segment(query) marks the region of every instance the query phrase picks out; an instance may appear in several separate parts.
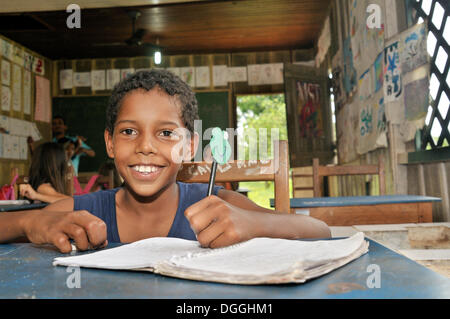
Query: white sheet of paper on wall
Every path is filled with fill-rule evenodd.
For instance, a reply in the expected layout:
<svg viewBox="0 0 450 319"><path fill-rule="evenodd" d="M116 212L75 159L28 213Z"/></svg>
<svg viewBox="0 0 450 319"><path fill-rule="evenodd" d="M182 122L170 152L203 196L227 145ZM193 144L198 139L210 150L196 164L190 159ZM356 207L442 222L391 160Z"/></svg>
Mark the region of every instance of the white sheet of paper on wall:
<svg viewBox="0 0 450 319"><path fill-rule="evenodd" d="M20 159L20 155L19 140L19 136L12 135L10 136L11 142L11 158L14 159Z"/></svg>
<svg viewBox="0 0 450 319"><path fill-rule="evenodd" d="M30 133L31 136L35 142L41 140L42 138L42 136L35 122L31 122Z"/></svg>
<svg viewBox="0 0 450 319"><path fill-rule="evenodd" d="M24 70L23 77L23 108L24 114L31 114L31 72L26 70Z"/></svg>
<svg viewBox="0 0 450 319"><path fill-rule="evenodd" d="M10 119L9 117L4 115L0 115L0 128L2 128L6 130L7 131L9 131L9 127L10 127L9 123Z"/></svg>
<svg viewBox="0 0 450 319"><path fill-rule="evenodd" d="M3 137L3 157L6 158L12 158L12 152L11 135L9 134L4 134Z"/></svg>
<svg viewBox="0 0 450 319"><path fill-rule="evenodd" d="M106 86L107 90L112 90L116 84L120 82L120 70L118 69L108 69L106 72Z"/></svg>
<svg viewBox="0 0 450 319"><path fill-rule="evenodd" d="M10 88L6 86L2 86L1 95L1 109L4 111L10 111L11 103L11 93Z"/></svg>
<svg viewBox="0 0 450 319"><path fill-rule="evenodd" d="M22 67L24 66L24 53L23 49L17 46L13 46L13 54L12 61Z"/></svg>
<svg viewBox="0 0 450 319"><path fill-rule="evenodd" d="M213 85L216 87L223 86L227 86L228 84L228 76L227 65L214 65L213 68Z"/></svg>
<svg viewBox="0 0 450 319"><path fill-rule="evenodd" d="M28 156L28 150L27 137L19 137L19 159L22 160L26 160Z"/></svg>
<svg viewBox="0 0 450 319"><path fill-rule="evenodd" d="M76 87L90 87L91 85L91 76L90 72L77 72L73 73L73 86Z"/></svg>
<svg viewBox="0 0 450 319"><path fill-rule="evenodd" d="M227 68L228 78L228 82L246 82L248 77L247 74L247 67L243 66L245 67L231 67Z"/></svg>
<svg viewBox="0 0 450 319"><path fill-rule="evenodd" d="M72 89L73 85L73 73L72 69L64 69L59 71L59 89L63 90L64 89Z"/></svg>
<svg viewBox="0 0 450 319"><path fill-rule="evenodd" d="M202 66L200 67L196 67L195 70L195 75L196 87L209 87L210 85L210 71L208 66Z"/></svg>
<svg viewBox="0 0 450 319"><path fill-rule="evenodd" d="M91 84L92 90L97 91L101 90L105 90L106 84L106 77L105 79L106 74L105 70L92 70L91 73Z"/></svg>
<svg viewBox="0 0 450 319"><path fill-rule="evenodd" d="M8 60L12 60L13 52L13 48L12 44L5 40L2 40L2 45L1 50L3 57L7 58Z"/></svg>
<svg viewBox="0 0 450 319"><path fill-rule="evenodd" d="M14 63L13 66L13 71L12 92L12 107L14 111L21 111L22 93L22 68L18 65Z"/></svg>
<svg viewBox="0 0 450 319"><path fill-rule="evenodd" d="M33 60L33 64L32 68L33 72L39 75L44 75L45 73L45 66L44 61L40 58L36 57L35 56Z"/></svg>
<svg viewBox="0 0 450 319"><path fill-rule="evenodd" d="M9 86L11 81L11 67L9 62L3 59L1 63L1 84Z"/></svg>

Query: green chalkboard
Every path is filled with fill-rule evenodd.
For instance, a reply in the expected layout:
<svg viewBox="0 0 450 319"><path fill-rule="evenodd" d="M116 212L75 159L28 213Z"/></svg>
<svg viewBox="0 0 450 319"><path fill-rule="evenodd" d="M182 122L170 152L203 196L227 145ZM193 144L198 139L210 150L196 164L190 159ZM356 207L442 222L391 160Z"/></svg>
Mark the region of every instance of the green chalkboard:
<svg viewBox="0 0 450 319"><path fill-rule="evenodd" d="M105 114L109 96L93 96L91 97L73 97L53 98L53 115L62 115L68 127L67 134L73 136L79 135L87 138L86 142L96 153L96 157L83 156L80 160L79 172L90 172L97 171L103 162L108 158L106 152L103 133L105 128Z"/></svg>
<svg viewBox="0 0 450 319"><path fill-rule="evenodd" d="M109 98L109 96L92 96L88 97L67 97L53 98L53 114L64 116L68 129L68 135L79 135L83 136L87 139L86 143L95 150L96 154L93 158L85 156L80 160L79 172L86 172L98 171L98 169L104 161L108 158L106 152L103 133L105 128L105 113ZM199 116L202 121L202 135L205 130L216 126L225 129L229 126L229 92L225 91L219 92L197 92L196 95L199 107ZM210 141L205 139L202 144L204 148Z"/></svg>

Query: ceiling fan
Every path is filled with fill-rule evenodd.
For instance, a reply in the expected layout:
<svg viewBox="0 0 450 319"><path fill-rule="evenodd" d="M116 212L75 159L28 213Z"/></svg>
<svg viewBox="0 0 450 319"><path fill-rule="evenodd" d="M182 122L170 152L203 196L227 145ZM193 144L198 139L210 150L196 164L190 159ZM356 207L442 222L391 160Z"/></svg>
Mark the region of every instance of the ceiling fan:
<svg viewBox="0 0 450 319"><path fill-rule="evenodd" d="M136 23L137 19L141 16L141 12L137 11L128 11L127 13L132 21L132 32L131 36L122 42L98 43L93 43L93 46L127 46L144 47L147 49L163 49L159 44L159 39L157 38L155 44L147 42L143 42L143 37L146 35L147 31L146 29L140 28L136 30Z"/></svg>

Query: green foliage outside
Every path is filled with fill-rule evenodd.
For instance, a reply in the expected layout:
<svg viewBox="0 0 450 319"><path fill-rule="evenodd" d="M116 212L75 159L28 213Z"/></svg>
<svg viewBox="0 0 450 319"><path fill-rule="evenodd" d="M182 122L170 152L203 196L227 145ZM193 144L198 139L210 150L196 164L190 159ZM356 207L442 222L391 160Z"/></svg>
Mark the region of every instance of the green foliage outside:
<svg viewBox="0 0 450 319"><path fill-rule="evenodd" d="M237 101L238 128L243 130L244 136L249 128L260 130L258 129L262 128L267 129L267 147L268 145L267 153L271 158L271 138L270 134L272 128L279 128L279 140L287 140L286 113L284 98L283 94L276 95L258 95L238 96ZM239 187L249 189L249 198L259 205L270 209L270 204L269 199L274 197L274 187L273 182L240 182ZM259 146L259 133L254 141L252 137L248 137L238 145L245 150L245 159L249 160L249 149L248 145L256 142ZM257 153L260 154L260 149Z"/></svg>

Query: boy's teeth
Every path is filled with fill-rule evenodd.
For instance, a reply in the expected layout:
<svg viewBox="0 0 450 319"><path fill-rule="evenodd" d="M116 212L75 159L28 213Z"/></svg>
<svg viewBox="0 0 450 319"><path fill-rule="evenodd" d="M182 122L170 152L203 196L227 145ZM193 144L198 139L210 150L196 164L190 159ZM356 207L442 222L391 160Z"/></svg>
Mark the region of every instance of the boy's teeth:
<svg viewBox="0 0 450 319"><path fill-rule="evenodd" d="M147 173L154 172L158 169L154 166L133 166L134 170L141 173Z"/></svg>

